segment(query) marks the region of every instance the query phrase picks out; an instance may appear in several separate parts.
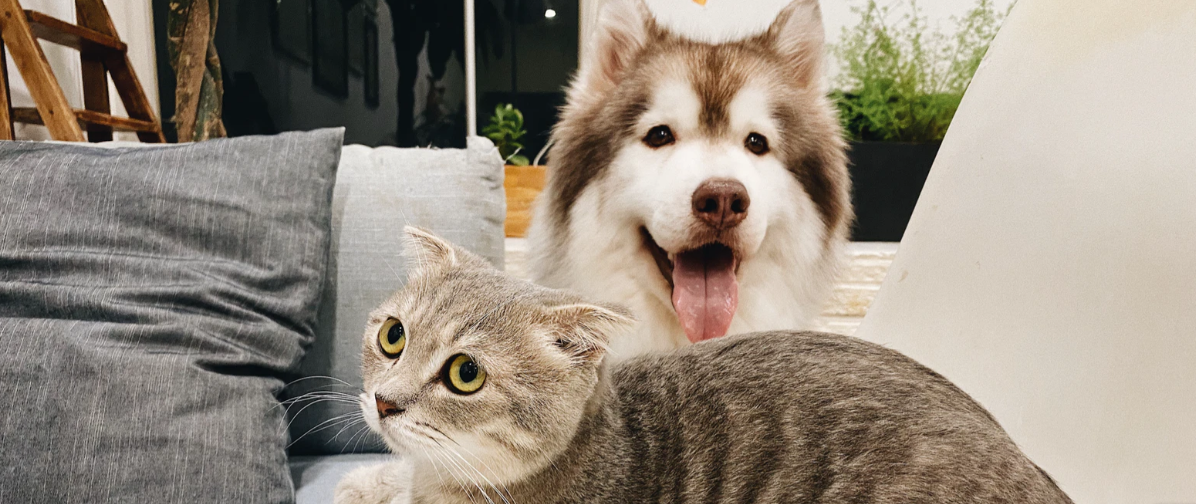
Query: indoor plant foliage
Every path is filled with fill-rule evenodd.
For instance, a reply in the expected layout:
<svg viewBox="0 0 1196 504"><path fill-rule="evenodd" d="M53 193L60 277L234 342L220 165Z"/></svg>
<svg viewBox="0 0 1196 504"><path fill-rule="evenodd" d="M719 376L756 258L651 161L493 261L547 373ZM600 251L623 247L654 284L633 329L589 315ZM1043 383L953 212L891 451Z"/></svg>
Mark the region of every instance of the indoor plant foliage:
<svg viewBox="0 0 1196 504"><path fill-rule="evenodd" d="M954 19L955 29L953 35L929 29L929 22L913 0L895 5L906 11L897 17L892 6L880 7L875 0L868 0L866 5L853 9L861 18L856 26L844 29L841 43L832 48L841 66L832 97L837 103L843 125L850 139L858 141L883 141L924 142L942 139L963 95L1000 24L1004 14L996 11L992 0L980 0L964 17Z"/></svg>
<svg viewBox="0 0 1196 504"><path fill-rule="evenodd" d="M520 166L525 166L529 164L528 157L518 154L523 147L520 139L527 133L523 125L524 121L522 113L510 103L497 105L488 125L482 130L483 134L494 142L501 156L506 164Z"/></svg>

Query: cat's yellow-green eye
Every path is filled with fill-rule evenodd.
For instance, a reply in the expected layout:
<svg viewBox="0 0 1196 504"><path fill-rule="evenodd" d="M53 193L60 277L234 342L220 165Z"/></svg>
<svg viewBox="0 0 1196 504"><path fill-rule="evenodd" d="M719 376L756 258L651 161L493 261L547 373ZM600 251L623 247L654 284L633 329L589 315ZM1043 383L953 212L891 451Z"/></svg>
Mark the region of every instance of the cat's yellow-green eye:
<svg viewBox="0 0 1196 504"><path fill-rule="evenodd" d="M378 339L381 351L389 357L394 358L398 357L404 349L406 344L406 337L405 330L402 323L398 320L393 318L388 318L382 325L378 334Z"/></svg>
<svg viewBox="0 0 1196 504"><path fill-rule="evenodd" d="M472 358L464 354L459 354L450 358L447 362L443 372L445 385L452 391L459 394L470 394L480 390L486 379L486 373Z"/></svg>

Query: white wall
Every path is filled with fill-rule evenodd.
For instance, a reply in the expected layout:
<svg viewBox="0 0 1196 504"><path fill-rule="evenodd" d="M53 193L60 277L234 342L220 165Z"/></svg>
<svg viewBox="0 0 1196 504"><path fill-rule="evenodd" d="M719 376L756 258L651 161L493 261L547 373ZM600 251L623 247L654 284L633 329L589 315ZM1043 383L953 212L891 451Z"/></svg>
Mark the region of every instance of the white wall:
<svg viewBox="0 0 1196 504"><path fill-rule="evenodd" d="M129 47L129 55L139 79L153 108L157 110L158 100L152 19L151 0L104 0L120 37ZM47 42L42 42L43 49L68 101L73 107L82 108L83 104L79 55L75 50ZM20 0L24 8L41 12L69 22L75 23L74 0ZM13 107L32 107L34 103L10 56L8 67ZM16 124L17 139L50 139L47 130L42 126ZM122 116L126 113L114 88L110 87L113 114ZM116 140L137 140L134 133L117 133Z"/></svg>
<svg viewBox="0 0 1196 504"><path fill-rule="evenodd" d="M645 0L660 22L673 30L691 37L713 41L724 40L758 32L766 28L776 15L791 0L707 0L706 5L702 6L690 0ZM837 42L844 28L856 25L858 17L851 8L865 6L866 0L821 0L821 6L828 43L833 44ZM948 30L952 27L951 18L961 16L976 5L974 0L919 0L918 4L933 26ZM595 23L603 0L581 0L582 51L584 55L586 40ZM906 0L878 0L881 5L890 5L900 12L905 12L902 5ZM1010 6L1014 0L994 0L995 7L1002 12ZM828 65L828 73L834 73L834 65Z"/></svg>

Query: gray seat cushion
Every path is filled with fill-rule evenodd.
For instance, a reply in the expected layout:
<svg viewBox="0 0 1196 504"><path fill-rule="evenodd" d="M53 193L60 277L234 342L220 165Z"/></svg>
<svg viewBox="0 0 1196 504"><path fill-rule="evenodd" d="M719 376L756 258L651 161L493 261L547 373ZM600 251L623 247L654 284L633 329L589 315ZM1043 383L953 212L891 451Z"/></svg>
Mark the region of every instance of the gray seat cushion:
<svg viewBox="0 0 1196 504"><path fill-rule="evenodd" d="M406 278L402 249L402 228L406 223L425 227L502 267L504 250L505 193L503 189L504 167L495 147L486 138L474 137L466 149L404 149L385 147L346 146L343 150L333 198L333 239L330 257L330 275L320 313L317 336L302 365L303 378L288 386L285 393L292 399L303 398L290 404L293 455L333 454L382 451L382 444L361 422L356 396L361 385L360 360L362 332L369 312L402 286Z"/></svg>
<svg viewBox="0 0 1196 504"><path fill-rule="evenodd" d="M296 488L296 504L327 504L332 502L336 485L344 475L357 468L393 460L393 456L381 454L342 454L344 455L304 456L293 457L290 463L291 476Z"/></svg>
<svg viewBox="0 0 1196 504"><path fill-rule="evenodd" d="M293 490L287 465L284 414L275 397L314 336L330 238L330 200L343 129L159 147L102 149L84 145L0 142L0 345L0 482L0 502L292 502Z"/></svg>

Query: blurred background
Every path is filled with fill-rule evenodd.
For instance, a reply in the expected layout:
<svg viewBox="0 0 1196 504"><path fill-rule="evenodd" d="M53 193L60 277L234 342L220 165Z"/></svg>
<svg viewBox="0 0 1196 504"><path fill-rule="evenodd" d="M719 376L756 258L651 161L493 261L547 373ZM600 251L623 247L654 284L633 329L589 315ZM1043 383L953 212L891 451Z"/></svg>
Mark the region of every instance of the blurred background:
<svg viewBox="0 0 1196 504"><path fill-rule="evenodd" d="M509 165L551 164L544 152L568 82L584 56L587 37L598 19L602 0L381 0L205 0L213 15L208 79L217 83L212 100L229 137L344 125L347 143L409 147L462 147L468 134L482 134L494 140ZM857 220L853 233L855 241L899 241L938 149L969 81L1014 0L823 0L821 4L827 40L825 90L838 108L849 141ZM177 85L170 44L172 15L177 28L180 11L200 0L106 0L116 27L130 46L130 57L152 102L158 107L168 141L179 141L174 122ZM688 36L714 42L762 31L788 0L645 0L662 25ZM50 45L45 52L69 99L76 107L83 102L78 82L79 59L71 50ZM72 1L24 0L23 6L63 19L74 19ZM42 126L18 125L17 138L48 139ZM12 87L13 106L33 105L19 79ZM468 87L467 48L473 52L476 93L471 103ZM116 114L124 112L118 99L112 102ZM19 74L9 60L9 75Z"/></svg>

